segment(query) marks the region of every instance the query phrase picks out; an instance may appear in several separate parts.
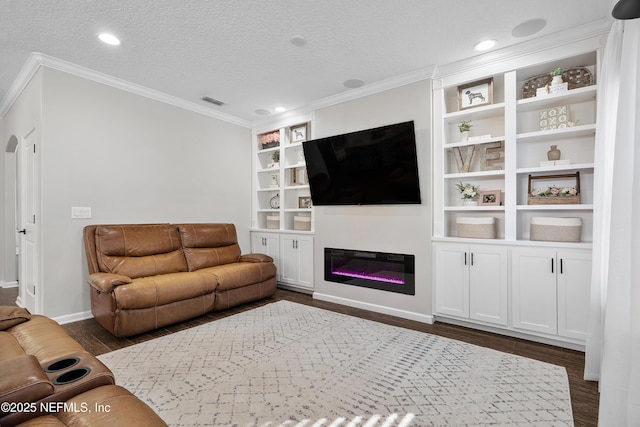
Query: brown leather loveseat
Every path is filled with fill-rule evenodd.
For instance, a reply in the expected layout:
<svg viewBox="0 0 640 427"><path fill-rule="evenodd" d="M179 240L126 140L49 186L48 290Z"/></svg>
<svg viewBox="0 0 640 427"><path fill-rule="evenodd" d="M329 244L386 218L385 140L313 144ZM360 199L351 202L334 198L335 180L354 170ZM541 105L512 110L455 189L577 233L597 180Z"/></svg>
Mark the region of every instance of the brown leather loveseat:
<svg viewBox="0 0 640 427"><path fill-rule="evenodd" d="M276 290L276 267L271 257L261 254L242 255L237 240L236 230L234 224L148 224L144 225L91 225L84 228L84 240L88 263L92 311L96 320L113 335L121 337L134 335L202 315L213 310L222 310L241 304L269 297Z"/></svg>
<svg viewBox="0 0 640 427"><path fill-rule="evenodd" d="M167 426L152 409L125 389L115 385L113 374L107 367L68 335L55 321L44 316L29 314L26 310L11 306L0 306L0 427L21 426L48 426L83 425L95 427L113 427L134 425L157 426Z"/></svg>

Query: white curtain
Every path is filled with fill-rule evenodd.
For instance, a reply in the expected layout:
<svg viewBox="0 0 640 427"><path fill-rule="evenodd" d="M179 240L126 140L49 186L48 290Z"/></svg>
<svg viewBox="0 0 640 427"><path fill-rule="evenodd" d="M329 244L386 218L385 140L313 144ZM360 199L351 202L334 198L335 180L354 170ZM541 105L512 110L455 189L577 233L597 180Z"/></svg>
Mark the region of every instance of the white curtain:
<svg viewBox="0 0 640 427"><path fill-rule="evenodd" d="M609 35L599 77L598 118L598 135L596 139L596 167L594 189L594 227L592 301L589 336L587 341L585 379L600 381L600 405L599 422L601 426L640 426L640 136L639 132L640 112L640 19L615 22Z"/></svg>

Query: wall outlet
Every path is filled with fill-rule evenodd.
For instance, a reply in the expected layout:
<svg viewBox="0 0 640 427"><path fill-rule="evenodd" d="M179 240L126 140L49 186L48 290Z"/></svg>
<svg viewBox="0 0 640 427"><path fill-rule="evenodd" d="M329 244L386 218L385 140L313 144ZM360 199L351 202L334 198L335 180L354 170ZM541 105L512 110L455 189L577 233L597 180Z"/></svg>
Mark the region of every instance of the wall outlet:
<svg viewBox="0 0 640 427"><path fill-rule="evenodd" d="M71 218L74 219L87 219L92 217L91 212L91 207L72 207L71 210Z"/></svg>

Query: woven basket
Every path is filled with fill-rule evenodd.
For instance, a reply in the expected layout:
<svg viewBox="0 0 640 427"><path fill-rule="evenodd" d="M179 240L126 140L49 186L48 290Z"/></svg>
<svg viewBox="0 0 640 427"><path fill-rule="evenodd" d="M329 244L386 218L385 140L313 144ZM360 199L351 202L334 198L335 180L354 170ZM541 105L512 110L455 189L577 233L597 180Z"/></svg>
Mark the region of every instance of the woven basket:
<svg viewBox="0 0 640 427"><path fill-rule="evenodd" d="M572 204L581 204L581 199L579 194L572 196L528 196L528 205L549 205Z"/></svg>
<svg viewBox="0 0 640 427"><path fill-rule="evenodd" d="M568 90L589 86L593 84L593 77L591 72L586 68L581 66L565 70L562 75L563 81L568 83ZM533 77L524 82L522 89L522 98L524 99L536 96L537 89L544 87L551 83L552 77L548 73L539 75Z"/></svg>

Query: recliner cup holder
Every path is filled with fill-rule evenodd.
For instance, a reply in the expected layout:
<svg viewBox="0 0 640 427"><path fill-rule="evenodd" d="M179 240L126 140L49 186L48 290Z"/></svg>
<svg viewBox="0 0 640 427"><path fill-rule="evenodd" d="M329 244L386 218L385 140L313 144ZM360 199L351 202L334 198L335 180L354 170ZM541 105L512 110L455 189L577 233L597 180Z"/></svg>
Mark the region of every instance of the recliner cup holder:
<svg viewBox="0 0 640 427"><path fill-rule="evenodd" d="M81 367L83 368L78 368L64 373L60 375L53 380L53 385L63 385L71 383L79 380L87 375L91 372L91 368Z"/></svg>
<svg viewBox="0 0 640 427"><path fill-rule="evenodd" d="M69 368L77 364L81 359L77 357L69 357L71 358L66 358L52 363L46 367L45 371L50 373L58 371Z"/></svg>

